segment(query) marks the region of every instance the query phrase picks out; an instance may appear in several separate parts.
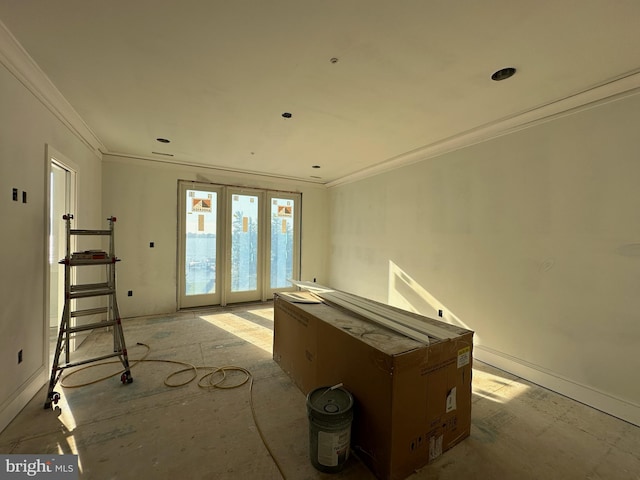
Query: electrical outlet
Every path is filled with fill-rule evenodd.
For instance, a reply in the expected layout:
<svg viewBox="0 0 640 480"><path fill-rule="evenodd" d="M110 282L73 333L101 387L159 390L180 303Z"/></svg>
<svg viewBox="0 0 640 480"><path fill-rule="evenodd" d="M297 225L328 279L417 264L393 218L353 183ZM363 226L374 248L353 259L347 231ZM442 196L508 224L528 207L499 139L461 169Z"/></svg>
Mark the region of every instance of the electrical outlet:
<svg viewBox="0 0 640 480"><path fill-rule="evenodd" d="M150 248L154 248L154 242L150 242L149 246Z"/></svg>
<svg viewBox="0 0 640 480"><path fill-rule="evenodd" d="M24 191L22 193L22 203L27 203L27 193L28 192Z"/></svg>
<svg viewBox="0 0 640 480"><path fill-rule="evenodd" d="M12 191L12 195L13 201L18 201L18 190L17 188L13 188Z"/></svg>
<svg viewBox="0 0 640 480"><path fill-rule="evenodd" d="M443 317L443 310L441 309L438 310L438 315L439 317Z"/></svg>
<svg viewBox="0 0 640 480"><path fill-rule="evenodd" d="M18 364L20 364L22 362L23 358L23 350L21 350L23 349L19 350L18 355Z"/></svg>
<svg viewBox="0 0 640 480"><path fill-rule="evenodd" d="M129 289L128 294L129 297L133 296L133 292L134 291L130 290Z"/></svg>

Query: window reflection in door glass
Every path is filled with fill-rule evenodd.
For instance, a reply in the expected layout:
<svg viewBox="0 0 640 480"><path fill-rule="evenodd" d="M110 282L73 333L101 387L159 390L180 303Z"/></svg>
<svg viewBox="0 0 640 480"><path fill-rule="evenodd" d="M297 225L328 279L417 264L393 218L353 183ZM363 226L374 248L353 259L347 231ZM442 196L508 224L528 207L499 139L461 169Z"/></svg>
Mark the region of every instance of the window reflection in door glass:
<svg viewBox="0 0 640 480"><path fill-rule="evenodd" d="M251 195L234 194L232 198L231 219L231 292L257 291L258 261L258 224L259 200L257 196Z"/></svg>

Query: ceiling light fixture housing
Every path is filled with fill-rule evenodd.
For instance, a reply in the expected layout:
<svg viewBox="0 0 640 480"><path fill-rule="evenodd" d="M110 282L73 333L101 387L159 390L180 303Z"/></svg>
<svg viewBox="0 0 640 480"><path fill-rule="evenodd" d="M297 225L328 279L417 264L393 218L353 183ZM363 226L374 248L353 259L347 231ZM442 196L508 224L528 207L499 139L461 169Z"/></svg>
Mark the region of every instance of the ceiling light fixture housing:
<svg viewBox="0 0 640 480"><path fill-rule="evenodd" d="M170 140L169 140L165 138L157 138L156 140L161 143L165 143L166 144L170 143Z"/></svg>
<svg viewBox="0 0 640 480"><path fill-rule="evenodd" d="M292 114L289 112L284 112L282 115L282 117L287 118L287 119L292 117Z"/></svg>
<svg viewBox="0 0 640 480"><path fill-rule="evenodd" d="M505 67L495 72L491 75L491 79L495 81L501 81L507 79L511 77L516 73L516 69L513 67Z"/></svg>
<svg viewBox="0 0 640 480"><path fill-rule="evenodd" d="M321 168L321 166L319 165L313 165L312 168L317 169Z"/></svg>

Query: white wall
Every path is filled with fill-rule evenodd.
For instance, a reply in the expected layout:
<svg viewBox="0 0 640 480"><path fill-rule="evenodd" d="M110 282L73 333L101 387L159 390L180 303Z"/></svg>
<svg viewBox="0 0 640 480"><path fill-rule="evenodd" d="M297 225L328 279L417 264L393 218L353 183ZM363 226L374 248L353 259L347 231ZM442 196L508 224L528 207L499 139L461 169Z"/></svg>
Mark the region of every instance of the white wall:
<svg viewBox="0 0 640 480"><path fill-rule="evenodd" d="M475 331L476 357L640 425L640 356L640 235L640 95L634 95L463 149L354 183L330 188L330 285L434 317L442 307L446 321L462 324Z"/></svg>
<svg viewBox="0 0 640 480"><path fill-rule="evenodd" d="M100 158L75 135L0 62L0 216L2 223L0 230L0 366L0 431L43 385L49 375L46 354L48 343L48 322L45 289L47 275L45 248L47 235L46 202L45 145L49 145L75 163L78 168L78 195L80 207L76 216L89 224L99 223L101 218L101 171ZM22 191L27 191L27 204L12 201L12 188L18 188L21 200ZM19 349L23 349L23 362L19 365L17 361Z"/></svg>
<svg viewBox="0 0 640 480"><path fill-rule="evenodd" d="M121 316L127 317L175 312L177 307L176 275L177 267L177 224L178 180L186 180L302 192L302 252L301 267L303 279L310 280L316 277L319 282L326 278L327 224L327 195L325 187L316 185L249 175L243 175L203 168L183 166L138 159L104 155L103 172L103 196L104 216L116 216L116 253L122 260L117 267L117 279L118 303ZM127 290L133 290L133 297L127 297ZM154 248L149 247L149 242L154 242Z"/></svg>

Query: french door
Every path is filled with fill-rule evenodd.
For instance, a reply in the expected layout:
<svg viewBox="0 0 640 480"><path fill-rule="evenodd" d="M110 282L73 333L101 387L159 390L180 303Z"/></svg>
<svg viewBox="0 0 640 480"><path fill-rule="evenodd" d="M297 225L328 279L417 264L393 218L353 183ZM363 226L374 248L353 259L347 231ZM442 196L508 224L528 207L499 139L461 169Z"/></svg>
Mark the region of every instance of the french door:
<svg viewBox="0 0 640 480"><path fill-rule="evenodd" d="M275 291L293 290L289 280L299 278L299 234L300 194L265 190L213 185L184 181L179 183L179 210L180 214L178 296L179 308L264 300L271 297Z"/></svg>
<svg viewBox="0 0 640 480"><path fill-rule="evenodd" d="M219 208L219 204L222 193L222 188L206 185L190 184L181 182L179 186L180 223L179 246L180 251L178 280L179 290L179 308L185 308L206 305L220 304L222 296L219 281L223 257L219 254L222 241L219 232L222 221L223 209Z"/></svg>
<svg viewBox="0 0 640 480"><path fill-rule="evenodd" d="M226 266L228 282L226 303L231 303L262 300L264 259L264 222L261 214L264 200L264 192L255 190L229 188L227 191L229 216L227 222L227 259Z"/></svg>

